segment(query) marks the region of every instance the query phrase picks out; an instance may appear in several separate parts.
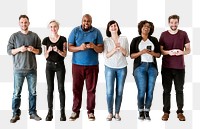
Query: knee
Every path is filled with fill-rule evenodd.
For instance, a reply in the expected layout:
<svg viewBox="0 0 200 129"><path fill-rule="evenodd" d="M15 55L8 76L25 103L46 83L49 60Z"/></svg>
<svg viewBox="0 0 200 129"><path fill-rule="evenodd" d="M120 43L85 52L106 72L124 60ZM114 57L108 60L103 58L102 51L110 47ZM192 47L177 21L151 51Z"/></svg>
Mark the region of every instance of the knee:
<svg viewBox="0 0 200 129"><path fill-rule="evenodd" d="M13 99L20 99L21 97L22 96L18 93L14 93L13 95Z"/></svg>
<svg viewBox="0 0 200 129"><path fill-rule="evenodd" d="M59 87L58 89L59 93L64 93L65 92L64 87Z"/></svg>
<svg viewBox="0 0 200 129"><path fill-rule="evenodd" d="M176 90L176 94L183 94L183 88L182 90L180 89L178 90Z"/></svg>

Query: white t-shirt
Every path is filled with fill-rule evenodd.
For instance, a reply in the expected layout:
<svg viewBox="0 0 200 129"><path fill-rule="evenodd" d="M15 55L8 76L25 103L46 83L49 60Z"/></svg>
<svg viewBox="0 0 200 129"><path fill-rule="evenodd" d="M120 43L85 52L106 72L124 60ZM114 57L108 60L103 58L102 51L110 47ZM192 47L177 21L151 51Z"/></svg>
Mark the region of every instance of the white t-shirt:
<svg viewBox="0 0 200 129"><path fill-rule="evenodd" d="M145 41L141 40L141 42L139 44L139 50L142 51L143 49L147 49L148 47L146 46L151 46L151 50L154 51L155 48L153 43L148 39ZM147 54L142 54L141 57L141 62L153 62L153 56L149 54L145 53Z"/></svg>
<svg viewBox="0 0 200 129"><path fill-rule="evenodd" d="M117 51L110 57L108 58L107 59L106 54L111 51L112 51L115 46L115 44L113 40L111 39L113 38L108 38L104 39L104 51L105 65L112 68L122 68L126 67L128 63L127 62L126 58L129 54L129 46L127 38L124 36L119 36L118 42L119 42L121 47L122 47L127 51L127 55L125 56L121 53L123 52Z"/></svg>

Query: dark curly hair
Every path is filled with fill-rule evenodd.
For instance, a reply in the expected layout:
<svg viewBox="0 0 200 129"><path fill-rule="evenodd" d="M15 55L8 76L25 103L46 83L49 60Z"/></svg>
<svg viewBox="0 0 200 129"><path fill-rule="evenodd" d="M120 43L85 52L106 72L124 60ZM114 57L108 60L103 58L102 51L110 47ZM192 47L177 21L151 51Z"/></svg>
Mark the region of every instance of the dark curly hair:
<svg viewBox="0 0 200 129"><path fill-rule="evenodd" d="M119 26L117 22L113 20L112 19L109 23L108 21L106 32L107 37L111 37L111 31L110 33L109 28L111 25L116 23L117 27L118 27L118 31L117 34L120 35L121 33Z"/></svg>
<svg viewBox="0 0 200 129"><path fill-rule="evenodd" d="M153 34L154 30L154 26L152 22L145 20L141 21L138 23L138 32L140 36L141 34L142 28L147 22L150 26L150 31L148 35L149 35L149 36Z"/></svg>

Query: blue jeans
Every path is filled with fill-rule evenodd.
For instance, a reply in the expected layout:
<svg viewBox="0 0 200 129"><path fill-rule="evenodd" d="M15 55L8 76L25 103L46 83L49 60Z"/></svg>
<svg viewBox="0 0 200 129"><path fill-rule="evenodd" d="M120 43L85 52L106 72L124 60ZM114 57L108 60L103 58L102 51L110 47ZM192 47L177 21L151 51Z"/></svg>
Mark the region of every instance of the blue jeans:
<svg viewBox="0 0 200 129"><path fill-rule="evenodd" d="M29 94L29 114L32 115L30 114L35 114L36 112L36 86L37 78L37 74L36 70L30 70L32 71L20 72L15 71L14 74L14 91L12 101L12 105L13 115L20 115L21 113L20 109L21 99L21 94L23 83L25 78L27 79Z"/></svg>
<svg viewBox="0 0 200 129"><path fill-rule="evenodd" d="M153 63L143 62L142 61L141 65L136 68L133 73L134 75L135 80L138 90L138 94L137 98L138 102L138 110L141 111L149 111L152 103L153 95L154 88L156 79L158 74L158 72Z"/></svg>
<svg viewBox="0 0 200 129"><path fill-rule="evenodd" d="M114 91L114 84L116 78L116 90L115 107L115 113L119 113L121 105L123 92L124 85L127 73L127 67L121 68L117 69L119 68L112 68L105 66L105 72L106 86L107 102L108 108L108 112L112 114L113 114L113 105L114 97L113 99Z"/></svg>

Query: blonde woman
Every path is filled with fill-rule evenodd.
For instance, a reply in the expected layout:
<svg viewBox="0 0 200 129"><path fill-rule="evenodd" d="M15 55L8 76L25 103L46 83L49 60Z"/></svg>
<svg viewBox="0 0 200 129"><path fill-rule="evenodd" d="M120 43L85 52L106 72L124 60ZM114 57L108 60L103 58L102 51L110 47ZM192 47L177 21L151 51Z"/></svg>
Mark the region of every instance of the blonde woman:
<svg viewBox="0 0 200 129"><path fill-rule="evenodd" d="M53 118L53 100L54 82L54 78L56 72L57 78L58 87L60 102L60 113L61 111L60 121L66 121L65 110L65 92L64 87L65 75L65 71L64 58L66 57L67 53L67 42L65 37L59 35L58 32L59 28L59 24L57 21L53 20L49 23L49 28L51 33L48 37L44 38L43 42L42 43L44 46L44 55L46 59L46 74L47 86L48 94L47 92L48 109L49 109L48 113L46 117L46 121L51 121Z"/></svg>

